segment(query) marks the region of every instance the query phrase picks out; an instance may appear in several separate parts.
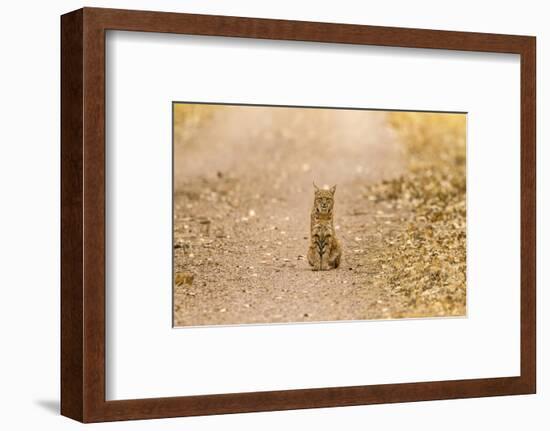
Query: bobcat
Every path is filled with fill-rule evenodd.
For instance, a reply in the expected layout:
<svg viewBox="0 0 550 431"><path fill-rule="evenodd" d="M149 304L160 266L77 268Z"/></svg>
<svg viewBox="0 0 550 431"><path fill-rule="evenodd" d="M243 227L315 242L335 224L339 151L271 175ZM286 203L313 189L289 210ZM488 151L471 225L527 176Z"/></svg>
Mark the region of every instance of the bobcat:
<svg viewBox="0 0 550 431"><path fill-rule="evenodd" d="M308 261L314 271L319 270L327 270L337 268L340 263L342 252L340 244L336 237L333 222L333 213L335 186L327 190L319 188L313 183L315 191L313 208L311 214L311 229L310 244L308 252Z"/></svg>

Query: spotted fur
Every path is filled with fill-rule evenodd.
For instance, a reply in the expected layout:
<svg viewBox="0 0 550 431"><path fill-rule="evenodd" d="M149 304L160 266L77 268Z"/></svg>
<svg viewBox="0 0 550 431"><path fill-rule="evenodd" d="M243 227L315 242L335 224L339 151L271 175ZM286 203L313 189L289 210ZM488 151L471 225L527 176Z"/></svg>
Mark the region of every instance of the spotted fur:
<svg viewBox="0 0 550 431"><path fill-rule="evenodd" d="M314 184L315 191L313 207L311 214L311 221L310 244L308 252L308 261L313 270L327 270L337 268L340 264L342 252L340 244L336 237L333 220L334 197L336 186L334 186L329 189L320 189Z"/></svg>

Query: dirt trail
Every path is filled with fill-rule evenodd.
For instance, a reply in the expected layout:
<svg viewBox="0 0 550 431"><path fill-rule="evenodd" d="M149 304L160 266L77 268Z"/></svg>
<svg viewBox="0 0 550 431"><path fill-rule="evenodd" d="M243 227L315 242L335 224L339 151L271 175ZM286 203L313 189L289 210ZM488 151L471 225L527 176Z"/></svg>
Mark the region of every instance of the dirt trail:
<svg viewBox="0 0 550 431"><path fill-rule="evenodd" d="M401 216L389 207L386 211L372 205L364 193L368 184L399 175L405 165L393 131L386 125L384 112L301 110L282 108L232 107L223 108L189 139L175 139L175 211L174 230L176 286L174 292L174 326L281 322L352 320L391 317L396 302L389 290L372 286L370 282L377 273L376 252L382 245L381 239L393 229L399 229ZM312 272L305 258L309 241L309 218L313 197L312 180L319 185L336 184L335 225L344 250L342 266L337 270Z"/></svg>

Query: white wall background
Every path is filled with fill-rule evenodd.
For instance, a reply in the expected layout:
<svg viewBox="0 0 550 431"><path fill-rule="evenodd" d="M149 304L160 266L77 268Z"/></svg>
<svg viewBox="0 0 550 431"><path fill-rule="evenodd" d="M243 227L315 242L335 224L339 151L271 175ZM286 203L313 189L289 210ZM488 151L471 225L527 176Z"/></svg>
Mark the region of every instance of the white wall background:
<svg viewBox="0 0 550 431"><path fill-rule="evenodd" d="M465 430L471 428L544 430L550 422L550 374L545 367L550 357L550 341L544 339L550 320L540 311L550 307L550 296L544 292L544 285L549 282L550 272L542 265L549 256L550 234L540 221L550 216L548 189L549 174L542 169L550 163L550 152L545 146L549 132L543 121L550 115L550 88L543 76L550 76L550 33L544 2L529 0L518 2L465 0L455 3L419 0L411 1L362 2L349 0L312 2L285 0L262 2L250 0L180 0L89 1L85 2L53 0L49 2L22 1L6 3L2 8L0 86L0 203L0 308L2 352L0 356L0 423L3 429L80 429L82 425L58 415L59 401L59 40L59 15L82 5L351 23L534 35L538 36L538 110L539 220L538 251L539 367L538 394L533 396L490 398L223 416L91 425L86 429L189 429L198 430L231 429L381 429Z"/></svg>

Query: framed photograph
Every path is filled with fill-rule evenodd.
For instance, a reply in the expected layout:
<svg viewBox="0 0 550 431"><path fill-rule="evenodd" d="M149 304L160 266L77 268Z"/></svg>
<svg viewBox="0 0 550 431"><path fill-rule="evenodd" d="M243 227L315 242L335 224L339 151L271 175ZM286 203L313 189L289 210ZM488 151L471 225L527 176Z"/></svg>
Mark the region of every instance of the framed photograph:
<svg viewBox="0 0 550 431"><path fill-rule="evenodd" d="M93 422L536 393L536 266L535 37L155 12L84 8L61 17L61 198L61 413L82 422Z"/></svg>

